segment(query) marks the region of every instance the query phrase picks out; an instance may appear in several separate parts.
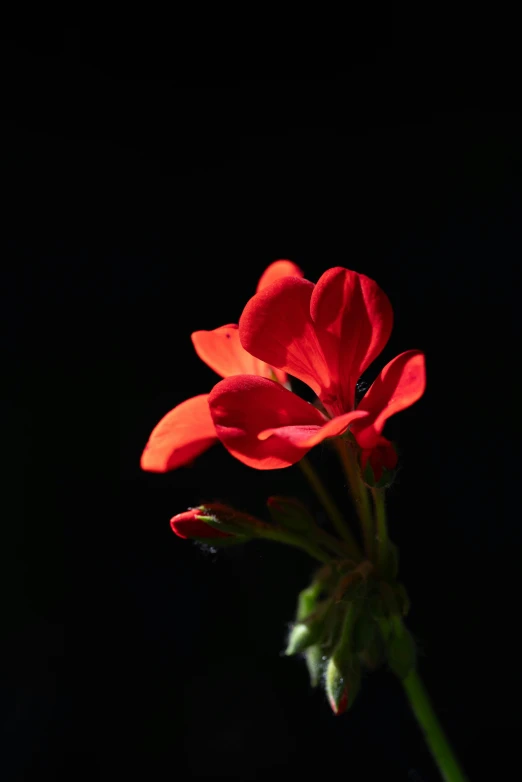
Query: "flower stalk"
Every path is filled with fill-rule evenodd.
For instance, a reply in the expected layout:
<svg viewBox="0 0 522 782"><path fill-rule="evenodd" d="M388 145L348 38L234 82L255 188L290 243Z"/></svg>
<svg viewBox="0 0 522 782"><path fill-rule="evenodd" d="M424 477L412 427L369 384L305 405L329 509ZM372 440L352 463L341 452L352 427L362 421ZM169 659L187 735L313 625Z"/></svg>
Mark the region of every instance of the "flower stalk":
<svg viewBox="0 0 522 782"><path fill-rule="evenodd" d="M390 546L387 527L387 523L385 499L385 490L381 488L371 488L375 511L376 537L377 550L376 555L376 564L382 573L387 573L390 557Z"/></svg>
<svg viewBox="0 0 522 782"><path fill-rule="evenodd" d="M350 491L359 520L363 537L365 553L368 559L372 559L374 551L375 536L374 525L367 488L361 478L354 447L347 438L343 437L334 440L334 445L338 454L347 479Z"/></svg>
<svg viewBox="0 0 522 782"><path fill-rule="evenodd" d="M321 479L307 458L303 457L299 463L300 467L319 500L323 506L334 527L340 536L346 543L351 556L359 562L362 556L359 546L356 541L343 516Z"/></svg>
<svg viewBox="0 0 522 782"><path fill-rule="evenodd" d="M309 554L311 557L324 564L329 564L332 558L321 547L311 540L300 535L280 528L270 527L268 526L257 533L257 537L293 546L299 548Z"/></svg>
<svg viewBox="0 0 522 782"><path fill-rule="evenodd" d="M427 744L445 782L467 782L467 778L461 768L434 710L430 699L418 672L414 668L402 682L403 687L415 716L424 735Z"/></svg>

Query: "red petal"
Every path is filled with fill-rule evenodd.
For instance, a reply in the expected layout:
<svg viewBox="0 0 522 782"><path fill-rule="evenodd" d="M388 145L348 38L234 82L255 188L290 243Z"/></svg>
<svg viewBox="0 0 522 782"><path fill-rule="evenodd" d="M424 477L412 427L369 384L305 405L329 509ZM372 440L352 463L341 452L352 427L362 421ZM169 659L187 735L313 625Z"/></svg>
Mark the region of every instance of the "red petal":
<svg viewBox="0 0 522 782"><path fill-rule="evenodd" d="M215 428L210 415L208 400L208 395L200 395L184 401L164 416L154 429L144 450L140 462L142 469L154 472L165 472L187 464L211 446L217 439Z"/></svg>
<svg viewBox="0 0 522 782"><path fill-rule="evenodd" d="M237 324L230 324L211 331L196 331L191 336L197 354L209 367L222 377L227 377L240 374L252 374L263 377L272 378L273 371L280 383L285 383L287 379L286 373L274 370L264 362L249 354L242 346L239 339L239 332Z"/></svg>
<svg viewBox="0 0 522 782"><path fill-rule="evenodd" d="M384 427L386 420L396 413L414 404L423 394L426 386L424 353L411 349L401 354L386 365L365 395L358 406L358 410L367 410L370 414L370 419L354 423L352 429L361 448L373 448Z"/></svg>
<svg viewBox="0 0 522 782"><path fill-rule="evenodd" d="M202 514L201 510L196 508L176 515L169 522L174 533L180 537L185 539L194 537L203 539L207 538L226 537L230 536L226 533L222 532L196 517Z"/></svg>
<svg viewBox="0 0 522 782"><path fill-rule="evenodd" d="M260 440L265 440L272 436L284 439L301 447L309 449L328 438L338 436L345 432L353 421L359 418L368 417L368 412L357 410L342 415L328 421L318 428L316 425L306 427L302 426L286 426L264 430L257 435Z"/></svg>
<svg viewBox="0 0 522 782"><path fill-rule="evenodd" d="M337 387L337 400L330 399L326 402L334 411L353 409L356 383L363 372L380 353L388 341L393 326L393 312L388 298L375 281L361 274L337 266L325 272L316 284L310 303L310 312L334 383Z"/></svg>
<svg viewBox="0 0 522 782"><path fill-rule="evenodd" d="M275 281L288 276L292 276L303 277L303 273L297 265L288 260L278 260L270 264L260 278L257 288L257 292L261 291Z"/></svg>
<svg viewBox="0 0 522 782"><path fill-rule="evenodd" d="M330 386L329 371L310 316L310 301L314 287L311 282L297 277L286 277L275 282L255 295L247 304L240 319L239 328L240 340L245 349L271 366L279 368L300 379L311 387L319 395Z"/></svg>
<svg viewBox="0 0 522 782"><path fill-rule="evenodd" d="M244 375L223 380L216 385L209 396L209 406L218 437L231 454L247 465L260 469L275 469L289 466L300 460L312 445L305 445L324 425L326 419L317 409L280 385L263 378ZM281 428L295 429L295 437L287 438L267 435L266 439L259 439L259 433Z"/></svg>

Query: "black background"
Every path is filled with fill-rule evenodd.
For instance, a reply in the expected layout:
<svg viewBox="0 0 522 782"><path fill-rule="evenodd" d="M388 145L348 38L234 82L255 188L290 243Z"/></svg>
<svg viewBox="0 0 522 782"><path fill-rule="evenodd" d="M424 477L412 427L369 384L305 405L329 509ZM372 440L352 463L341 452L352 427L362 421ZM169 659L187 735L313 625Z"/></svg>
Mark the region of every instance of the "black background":
<svg viewBox="0 0 522 782"><path fill-rule="evenodd" d="M420 645L420 669L445 727L471 778L491 766L499 776L509 745L510 697L518 681L516 592L520 559L519 469L515 380L519 351L518 267L521 259L520 115L458 104L453 111L431 111L418 100L421 78L399 106L394 88L403 72L392 52L376 45L330 78L188 80L165 46L100 36L95 46L89 36L73 30L45 37L26 36L4 42L2 66L14 108L2 121L3 287L7 371L3 389L6 441L5 556L4 668L5 778L119 778L134 772L145 778L307 778L312 771L324 778L437 780L437 774L399 686L386 671L369 676L351 713L334 719L321 693L310 691L303 662L280 657L298 591L308 582L314 564L302 553L259 543L215 555L174 537L167 522L173 514L206 499L220 499L260 515L269 493L298 493L316 506L297 467L271 473L249 471L217 445L186 469L162 476L141 473L138 459L150 431L164 413L189 396L208 391L218 378L194 355L189 333L236 321L265 267L276 258L294 259L313 282L332 265L343 265L375 278L391 298L396 320L391 342L368 373L368 381L399 351L420 347L427 355L428 389L423 400L388 426L402 451L401 472L389 495L391 533L401 550L402 576L414 601L409 624ZM325 446L311 455L341 502L346 502L340 472Z"/></svg>

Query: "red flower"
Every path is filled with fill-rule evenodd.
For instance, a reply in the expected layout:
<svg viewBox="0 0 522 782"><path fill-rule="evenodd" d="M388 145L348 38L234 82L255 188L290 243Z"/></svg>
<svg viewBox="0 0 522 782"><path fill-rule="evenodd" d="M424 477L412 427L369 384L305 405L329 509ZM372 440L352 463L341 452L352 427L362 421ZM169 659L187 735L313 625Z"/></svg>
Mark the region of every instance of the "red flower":
<svg viewBox="0 0 522 782"><path fill-rule="evenodd" d="M152 432L141 458L141 469L156 472L165 472L187 464L217 441L216 431L209 410L207 394L202 394L184 401L164 416ZM241 346L237 324L231 324L209 331L197 331L192 334L192 341L197 354L209 367L225 378L235 375L253 375L263 378L276 377L280 383L287 383L287 376L285 371L272 368L262 360L251 355ZM271 264L262 275L257 288L258 292L287 275L302 276L301 270L289 260L278 260Z"/></svg>
<svg viewBox="0 0 522 782"><path fill-rule="evenodd" d="M385 422L393 414L411 405L422 396L425 386L424 355L414 350L400 354L385 367L357 406L355 398L356 384L361 375L384 348L392 331L393 314L389 299L374 281L356 272L337 267L326 271L316 285L302 278L288 277L277 280L255 295L248 303L240 319L239 336L243 347L258 359L303 381L318 395L324 413L281 386L263 377L240 375L220 381L208 396L211 414L220 440L236 458L258 469L282 468L297 462L311 448L326 438L340 435L350 428L363 451L363 459L372 458L372 466L395 466L396 458L392 445L381 435Z"/></svg>

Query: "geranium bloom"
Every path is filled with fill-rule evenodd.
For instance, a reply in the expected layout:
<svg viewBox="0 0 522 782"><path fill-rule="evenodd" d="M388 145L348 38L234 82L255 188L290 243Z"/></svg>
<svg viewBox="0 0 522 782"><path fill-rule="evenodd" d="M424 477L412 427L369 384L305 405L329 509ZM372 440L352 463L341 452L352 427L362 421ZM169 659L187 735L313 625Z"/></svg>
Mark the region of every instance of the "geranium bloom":
<svg viewBox="0 0 522 782"><path fill-rule="evenodd" d="M316 285L302 278L288 277L275 281L254 296L246 306L239 323L239 338L244 348L258 359L303 381L315 392L321 404L321 411L280 385L264 377L240 375L218 382L209 396L210 410L219 439L236 458L257 469L284 468L298 461L314 446L327 438L338 436L350 429L361 448L363 464L370 459L377 477L383 467L395 467L397 457L390 443L382 435L385 422L392 415L416 402L425 390L424 356L420 351L411 350L399 355L386 366L358 404L355 395L357 380L384 348L392 331L393 313L389 299L374 281L362 274L337 267L325 272Z"/></svg>
<svg viewBox="0 0 522 782"><path fill-rule="evenodd" d="M208 394L200 394L181 403L163 417L152 432L141 458L141 469L156 472L165 472L187 464L217 441L217 434L209 411ZM282 385L288 381L285 370L273 369L263 361L252 356L241 346L237 324L230 324L211 331L196 331L191 336L193 344L199 357L220 376L226 378L233 375L252 375L264 378L276 378ZM301 277L303 272L293 263L286 260L278 260L271 264L265 271L259 281L257 291L261 291L283 277L291 275Z"/></svg>

